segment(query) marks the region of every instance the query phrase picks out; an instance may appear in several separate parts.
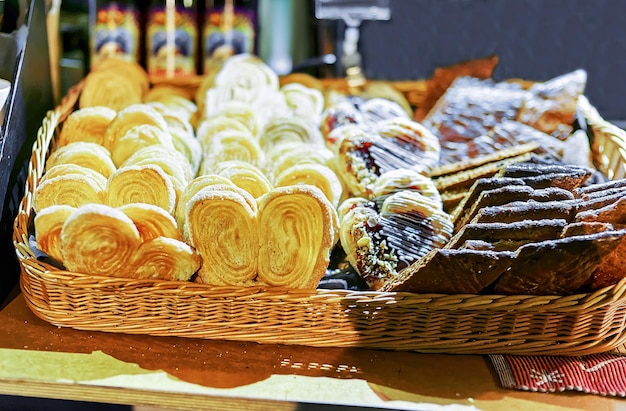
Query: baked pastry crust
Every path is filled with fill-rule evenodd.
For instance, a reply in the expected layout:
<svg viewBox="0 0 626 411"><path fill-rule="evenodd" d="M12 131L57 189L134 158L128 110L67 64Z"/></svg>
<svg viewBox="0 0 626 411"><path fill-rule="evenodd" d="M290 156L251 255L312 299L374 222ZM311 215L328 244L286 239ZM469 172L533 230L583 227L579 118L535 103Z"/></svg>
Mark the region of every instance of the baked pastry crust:
<svg viewBox="0 0 626 411"><path fill-rule="evenodd" d="M61 229L67 218L77 209L67 205L52 205L41 210L34 216L34 223L37 247L49 256L57 261L61 262L63 257L61 251Z"/></svg>
<svg viewBox="0 0 626 411"><path fill-rule="evenodd" d="M61 230L61 249L63 265L70 271L94 275L99 275L119 277L126 277L135 252L141 243L140 235L133 221L121 211L115 208L99 204L87 204L79 208L68 217Z"/></svg>
<svg viewBox="0 0 626 411"><path fill-rule="evenodd" d="M337 213L319 188L309 185L297 185L286 187L277 187L259 199L259 234L260 246L258 264L258 279L270 285L301 289L315 289L328 267L331 249L335 243L338 224Z"/></svg>
<svg viewBox="0 0 626 411"><path fill-rule="evenodd" d="M130 276L134 278L145 279L153 279L183 281L189 281L194 274L201 267L201 259L194 249L185 243L176 239L161 236L142 242L134 255L130 272Z"/></svg>
<svg viewBox="0 0 626 411"><path fill-rule="evenodd" d="M104 146L104 138L107 127L116 115L116 111L108 107L100 106L88 107L74 111L63 121L63 125L56 141L59 147L77 141L93 142Z"/></svg>
<svg viewBox="0 0 626 411"><path fill-rule="evenodd" d="M188 234L191 245L195 247L202 259L202 265L198 273L198 281L206 284L239 286L247 284L256 277L259 252L258 222L256 202L246 191L235 186L223 185L212 185L201 189L189 201L186 208L186 225L185 230Z"/></svg>
<svg viewBox="0 0 626 411"><path fill-rule="evenodd" d="M146 242L159 237L166 237L182 241L182 235L173 216L163 208L152 204L142 203L130 203L117 207L133 221L139 232L142 242Z"/></svg>
<svg viewBox="0 0 626 411"><path fill-rule="evenodd" d="M120 168L109 178L106 190L106 204L116 208L127 204L136 203L143 203L152 204L160 207L170 213L174 212L177 199L177 195L172 181L168 176L159 166L147 164L148 165L125 166Z"/></svg>

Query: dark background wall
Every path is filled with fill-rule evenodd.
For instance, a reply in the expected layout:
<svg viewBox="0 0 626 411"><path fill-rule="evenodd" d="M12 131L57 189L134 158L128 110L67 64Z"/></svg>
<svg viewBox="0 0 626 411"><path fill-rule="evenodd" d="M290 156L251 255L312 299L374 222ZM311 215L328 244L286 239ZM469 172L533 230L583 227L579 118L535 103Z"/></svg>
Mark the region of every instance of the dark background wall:
<svg viewBox="0 0 626 411"><path fill-rule="evenodd" d="M545 80L578 68L584 68L588 74L586 95L606 119L626 121L626 1L622 0L390 0L391 21L363 22L361 33L363 63L366 75L370 78L394 80L416 79L429 77L435 67L447 65L496 53L500 62L494 73L496 79L519 77L534 80Z"/></svg>

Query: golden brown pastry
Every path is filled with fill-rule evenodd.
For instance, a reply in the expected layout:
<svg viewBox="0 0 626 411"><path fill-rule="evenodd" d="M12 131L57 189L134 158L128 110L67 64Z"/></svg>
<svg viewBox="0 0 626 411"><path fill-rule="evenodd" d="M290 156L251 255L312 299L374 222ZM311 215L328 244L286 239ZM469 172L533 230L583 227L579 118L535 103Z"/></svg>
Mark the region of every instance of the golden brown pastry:
<svg viewBox="0 0 626 411"><path fill-rule="evenodd" d="M202 159L202 149L200 144L194 134L190 134L174 128L171 132L172 142L176 150L185 156L191 167L192 171L192 175L196 175L200 167Z"/></svg>
<svg viewBox="0 0 626 411"><path fill-rule="evenodd" d="M218 163L214 169L215 173L230 180L233 184L243 189L249 193L255 198L259 197L272 190L272 185L260 169L252 164L246 162L233 160Z"/></svg>
<svg viewBox="0 0 626 411"><path fill-rule="evenodd" d="M335 172L325 165L317 164L310 164L305 163L293 165L282 172L276 179L275 187L283 187L301 184L306 184L315 186L321 190L335 209L338 205L342 197L342 185Z"/></svg>
<svg viewBox="0 0 626 411"><path fill-rule="evenodd" d="M81 176L85 176L94 180L95 180L96 184L104 189L106 185L107 178L95 170L73 163L64 163L60 164L54 165L47 170L38 183L40 184L47 180L63 175L76 174Z"/></svg>
<svg viewBox="0 0 626 411"><path fill-rule="evenodd" d="M305 119L317 126L320 122L322 113L324 109L324 97L321 91L315 88L308 87L299 83L290 83L281 87L281 91L285 98L288 107L293 116Z"/></svg>
<svg viewBox="0 0 626 411"><path fill-rule="evenodd" d="M194 249L185 243L176 239L165 237L156 237L141 244L133 257L130 276L134 278L145 279L153 279L183 281L188 281L201 266L201 259Z"/></svg>
<svg viewBox="0 0 626 411"><path fill-rule="evenodd" d="M130 78L108 70L93 71L87 75L84 81L84 85L79 98L79 108L82 109L87 107L100 106L108 107L116 111L119 111L133 104L138 104L142 102L142 86Z"/></svg>
<svg viewBox="0 0 626 411"><path fill-rule="evenodd" d="M42 251L52 258L60 262L62 261L62 256L60 246L60 236L62 227L67 219L77 208L66 205L52 205L41 210L34 216L34 223L37 247Z"/></svg>
<svg viewBox="0 0 626 411"><path fill-rule="evenodd" d="M175 85L167 84L156 84L151 88L150 88L144 98L144 102L148 103L153 102L161 102L168 99L172 96L178 96L183 98L189 101L193 100L193 93L184 88Z"/></svg>
<svg viewBox="0 0 626 411"><path fill-rule="evenodd" d="M133 221L137 228L143 242L149 241L158 237L165 237L178 240L182 240L182 235L173 216L167 211L161 207L152 204L144 203L130 203L117 207L123 212Z"/></svg>
<svg viewBox="0 0 626 411"><path fill-rule="evenodd" d="M188 240L188 233L186 230L186 209L189 202L194 195L202 189L208 186L217 185L234 185L228 178L212 174L210 175L202 175L195 178L188 184L182 192L177 202L175 213L175 217L178 227L182 231L184 240Z"/></svg>
<svg viewBox="0 0 626 411"><path fill-rule="evenodd" d="M127 204L140 202L159 206L170 213L174 212L177 196L172 180L159 166L147 164L141 165L124 166L119 169L109 178L106 190L106 204L112 207L119 207Z"/></svg>
<svg viewBox="0 0 626 411"><path fill-rule="evenodd" d="M63 146L76 141L93 142L104 146L104 138L107 127L116 115L116 111L108 107L100 106L82 108L72 112L62 124L61 131L57 140L58 146Z"/></svg>
<svg viewBox="0 0 626 411"><path fill-rule="evenodd" d="M165 120L161 114L154 108L147 104L133 104L119 111L116 116L111 122L108 127L105 134L105 147L111 150L115 147L116 141L126 134L127 131L136 126L141 125L151 125L160 128L164 133L168 133L169 129Z"/></svg>
<svg viewBox="0 0 626 411"><path fill-rule="evenodd" d="M160 145L152 145L143 148L137 151L127 159L123 166L157 165L169 176L173 184L177 196L179 196L183 189L193 177L194 173L191 165L183 154L173 149Z"/></svg>
<svg viewBox="0 0 626 411"><path fill-rule="evenodd" d="M126 60L120 58L110 57L99 62L92 67L92 71L115 73L119 77L123 77L128 79L138 86L141 91L142 98L149 91L150 85L148 74L142 66L135 62Z"/></svg>
<svg viewBox="0 0 626 411"><path fill-rule="evenodd" d="M218 115L238 121L248 129L252 135L256 137L260 133L261 122L259 118L259 115L250 104L239 101L230 101L223 106Z"/></svg>
<svg viewBox="0 0 626 411"><path fill-rule="evenodd" d="M111 157L115 165L119 167L134 153L142 148L152 145L161 145L173 150L174 146L172 136L158 127L150 124L141 124L132 127L114 141L111 148Z"/></svg>
<svg viewBox="0 0 626 411"><path fill-rule="evenodd" d="M188 203L186 211L186 230L189 234L191 245L195 247L202 258L202 265L198 273L199 281L206 284L219 285L243 285L248 283L256 277L259 246L257 209L253 198L244 190L234 186L229 189L221 189L217 186L210 186L202 189L194 195Z"/></svg>
<svg viewBox="0 0 626 411"><path fill-rule="evenodd" d="M254 139L254 137L246 126L238 120L221 115L216 115L216 116L203 120L199 125L197 129L196 136L204 151L209 151L214 137L220 133L225 131L238 132L245 135L249 135L250 139Z"/></svg>
<svg viewBox="0 0 626 411"><path fill-rule="evenodd" d="M215 135L212 140L209 148L204 150L204 157L200 167L200 174L206 174L215 173L216 168L221 162L230 161L237 161L249 163L256 166L262 165L264 161L264 154L256 140L249 132L242 132L231 130L226 130Z"/></svg>
<svg viewBox="0 0 626 411"><path fill-rule="evenodd" d="M115 208L100 204L88 204L80 207L68 217L61 230L61 250L63 264L69 271L86 274L119 277L127 277L136 251L141 243L140 235L132 220L121 211Z"/></svg>
<svg viewBox="0 0 626 411"><path fill-rule="evenodd" d="M47 179L38 185L33 194L33 209L37 213L46 208L55 205L66 205L74 207L79 207L85 204L94 203L104 203L106 195L106 187L101 186L101 181L92 178L87 174L72 173L60 175Z"/></svg>
<svg viewBox="0 0 626 411"><path fill-rule="evenodd" d="M270 148L279 144L292 142L309 143L321 146L325 144L320 130L315 126L303 119L295 117L275 117L270 120L263 129L259 137L259 143L262 149L266 151Z"/></svg>
<svg viewBox="0 0 626 411"><path fill-rule="evenodd" d="M327 269L331 250L335 242L338 224L336 211L318 187L307 185L296 185L292 186L275 188L258 200L259 210L259 222L258 226L260 246L258 261L258 278L267 284L299 289L315 289Z"/></svg>
<svg viewBox="0 0 626 411"><path fill-rule="evenodd" d="M50 169L56 165L63 164L74 164L89 168L97 172L107 178L117 169L111 158L110 152L105 148L97 143L89 142L74 142L58 148L51 154L46 162L46 169Z"/></svg>
<svg viewBox="0 0 626 411"><path fill-rule="evenodd" d="M308 163L313 164L320 164L328 167L335 171L336 167L334 153L326 147L308 143L294 142L283 143L273 147L269 148L266 152L264 169L269 178L273 180L280 174L287 169L295 165Z"/></svg>

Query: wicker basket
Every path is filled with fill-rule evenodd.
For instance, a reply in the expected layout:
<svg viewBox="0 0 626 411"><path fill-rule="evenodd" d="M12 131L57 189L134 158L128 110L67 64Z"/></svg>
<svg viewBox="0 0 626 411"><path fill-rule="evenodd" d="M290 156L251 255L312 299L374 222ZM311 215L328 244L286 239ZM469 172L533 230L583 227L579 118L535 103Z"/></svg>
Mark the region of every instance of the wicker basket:
<svg viewBox="0 0 626 411"><path fill-rule="evenodd" d="M183 282L110 278L62 271L38 259L29 244L33 214L31 206L33 191L42 175L48 151L53 146L58 126L75 107L80 90L80 84L70 91L59 106L44 118L33 148L25 192L14 227L14 245L22 267L21 286L26 302L36 315L54 325L96 331L248 341L262 343L297 344L309 346L356 347L441 353L582 355L607 351L626 343L626 335L623 331L626 319L626 280L596 292L563 297L550 296L449 295L318 290L302 291L265 287L219 287ZM621 130L610 127L598 115L592 118L595 149L600 150L606 164L615 170L614 177L623 175L625 138Z"/></svg>

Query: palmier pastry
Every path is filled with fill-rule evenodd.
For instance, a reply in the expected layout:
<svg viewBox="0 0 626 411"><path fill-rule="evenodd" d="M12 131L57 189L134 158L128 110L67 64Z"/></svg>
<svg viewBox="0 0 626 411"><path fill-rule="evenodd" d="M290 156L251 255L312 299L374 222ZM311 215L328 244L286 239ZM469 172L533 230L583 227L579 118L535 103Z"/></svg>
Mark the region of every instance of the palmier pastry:
<svg viewBox="0 0 626 411"><path fill-rule="evenodd" d="M38 183L41 184L47 180L63 175L67 175L74 174L80 176L84 176L88 178L93 179L97 185L105 189L107 178L95 170L73 163L64 163L60 164L54 165L47 170Z"/></svg>
<svg viewBox="0 0 626 411"><path fill-rule="evenodd" d="M271 119L267 124L260 135L259 139L259 143L262 149L266 151L271 147L284 143L295 142L309 143L321 146L323 145L323 138L318 128L303 119L295 117L277 117Z"/></svg>
<svg viewBox="0 0 626 411"><path fill-rule="evenodd" d="M272 189L272 185L259 168L249 163L235 160L222 162L217 165L214 170L215 173L228 179L235 185L243 189L249 193L255 198L262 196Z"/></svg>
<svg viewBox="0 0 626 411"><path fill-rule="evenodd" d="M122 211L133 221L137 228L143 242L149 241L158 237L165 237L178 240L182 240L182 235L173 216L167 211L161 207L152 204L144 203L130 203L117 207Z"/></svg>
<svg viewBox="0 0 626 411"><path fill-rule="evenodd" d="M42 251L52 258L60 262L62 261L62 256L60 246L60 236L62 227L67 219L77 208L65 205L52 205L41 210L34 216L34 223L37 247Z"/></svg>
<svg viewBox="0 0 626 411"><path fill-rule="evenodd" d="M281 87L281 91L285 98L287 105L293 116L306 119L317 126L320 122L322 113L324 109L324 97L321 91L315 88L308 87L299 83L289 83Z"/></svg>
<svg viewBox="0 0 626 411"><path fill-rule="evenodd" d="M116 208L127 204L141 202L158 206L173 214L176 204L177 195L171 178L157 165L145 164L147 165L134 165L124 166L119 169L109 178L106 190L106 204Z"/></svg>
<svg viewBox="0 0 626 411"><path fill-rule="evenodd" d="M127 131L136 126L148 124L159 128L166 133L169 131L168 125L162 115L154 108L147 104L133 104L118 112L116 116L111 122L108 127L105 134L105 145L110 151L115 145L117 140L126 134Z"/></svg>
<svg viewBox="0 0 626 411"><path fill-rule="evenodd" d="M101 71L99 72L107 71L129 79L140 87L142 97L146 95L150 87L149 78L147 73L142 66L135 62L114 57L110 57L99 62L92 67L92 71Z"/></svg>
<svg viewBox="0 0 626 411"><path fill-rule="evenodd" d="M168 99L172 96L178 96L190 101L194 99L193 93L184 88L175 85L167 84L156 84L151 88L150 88L144 98L145 103L156 102L161 102Z"/></svg>
<svg viewBox="0 0 626 411"><path fill-rule="evenodd" d="M254 137L246 126L238 120L221 115L216 115L216 116L203 120L197 128L196 137L204 151L209 151L214 137L220 133L225 131L238 132L242 134L249 134L251 139L254 139Z"/></svg>
<svg viewBox="0 0 626 411"><path fill-rule="evenodd" d="M219 114L221 116L235 120L244 125L250 132L253 136L257 136L260 132L261 122L257 113L250 104L239 101L230 101L223 106Z"/></svg>
<svg viewBox="0 0 626 411"><path fill-rule="evenodd" d="M97 107L89 107L77 110L71 113L63 123L61 131L57 140L57 143L60 147L76 141L93 142L104 146L104 138L107 127L116 115L116 111L108 107L99 106Z"/></svg>
<svg viewBox="0 0 626 411"><path fill-rule="evenodd" d="M121 211L115 208L100 204L88 204L79 208L68 217L61 230L61 249L63 265L70 271L94 275L124 277L128 275L127 271L131 264L133 257L141 242L140 235L132 220Z"/></svg>
<svg viewBox="0 0 626 411"><path fill-rule="evenodd" d="M236 55L227 60L213 79L213 86L202 90L204 93L198 101L202 103L205 117L210 117L220 112L225 105L235 100L252 105L260 114L261 119L269 117L283 111L286 107L283 96L279 91L279 83L277 74L266 64L257 57L249 55Z"/></svg>
<svg viewBox="0 0 626 411"><path fill-rule="evenodd" d="M332 205L336 208L339 204L342 197L342 186L340 181L335 172L325 165L317 164L304 163L294 165L284 170L281 174L276 177L275 187L282 187L300 184L307 184L315 186L321 190Z"/></svg>
<svg viewBox="0 0 626 411"><path fill-rule="evenodd" d="M378 290L388 282L394 280L399 272L421 258L433 249L443 247L452 235L453 226L450 217L440 209L440 205L416 191L404 190L393 194L386 198L380 207L374 202L351 202L351 207L346 214L345 207L341 206L345 215L341 221L340 232L341 243L351 264L372 289Z"/></svg>
<svg viewBox="0 0 626 411"><path fill-rule="evenodd" d="M133 104L138 104L142 102L142 87L131 79L120 74L106 70L93 71L86 76L82 90L79 99L79 108L102 106L108 107L116 111L119 111Z"/></svg>
<svg viewBox="0 0 626 411"><path fill-rule="evenodd" d="M187 234L185 231L185 215L187 204L195 194L205 187L213 185L234 185L228 178L212 174L209 175L202 175L195 178L188 184L182 192L177 202L175 213L175 218L179 228L183 233L184 239L187 240Z"/></svg>
<svg viewBox="0 0 626 411"><path fill-rule="evenodd" d="M297 142L283 143L277 146L269 148L266 152L265 161L265 171L270 178L274 179L284 171L292 166L300 164L318 164L326 166L330 168L334 171L336 170L335 157L333 152L328 148L314 144Z"/></svg>
<svg viewBox="0 0 626 411"><path fill-rule="evenodd" d="M115 140L111 148L111 157L114 163L117 167L121 166L131 155L142 148L152 145L162 145L174 150L174 146L171 135L160 128L156 126L148 124L141 124L128 129L125 134Z"/></svg>
<svg viewBox="0 0 626 411"><path fill-rule="evenodd" d="M259 251L258 222L256 202L245 190L234 187L230 189L221 189L216 186L208 186L197 192L188 203L186 210L186 229L191 243L202 257L202 265L198 273L198 279L201 283L216 285L244 285L253 280L256 274Z"/></svg>
<svg viewBox="0 0 626 411"><path fill-rule="evenodd" d="M157 165L170 177L174 186L177 196L179 195L187 184L193 177L193 171L191 166L183 154L179 152L160 145L152 145L140 149L127 159L123 166L138 165Z"/></svg>
<svg viewBox="0 0 626 411"><path fill-rule="evenodd" d="M110 153L107 149L96 143L88 142L74 142L58 148L50 155L46 163L47 170L59 164L76 164L94 170L107 178L117 169L111 158Z"/></svg>
<svg viewBox="0 0 626 411"><path fill-rule="evenodd" d="M264 161L264 154L256 140L248 131L244 133L236 131L224 131L215 135L212 140L209 149L204 151L204 158L199 169L202 174L206 174L213 173L218 164L225 161L240 161L249 163L255 165L261 165Z"/></svg>
<svg viewBox="0 0 626 411"><path fill-rule="evenodd" d="M199 169L202 159L202 149L200 144L193 134L189 134L177 129L172 129L170 135L171 133L172 142L177 151L183 154L188 161L191 167L193 175L196 175Z"/></svg>
<svg viewBox="0 0 626 411"><path fill-rule="evenodd" d="M310 184L276 188L259 199L259 234L260 246L258 262L258 278L269 285L303 289L315 289L328 267L331 250L335 242L338 223L336 211L320 190Z"/></svg>
<svg viewBox="0 0 626 411"><path fill-rule="evenodd" d="M76 207L91 203L104 203L106 194L106 187L102 185L102 180L92 178L89 174L69 173L46 179L38 185L33 194L33 208L36 213L45 208L55 205L65 205Z"/></svg>
<svg viewBox="0 0 626 411"><path fill-rule="evenodd" d="M144 241L139 247L133 258L131 274L132 278L186 281L190 280L194 273L198 270L201 265L201 259L194 249L185 243L176 239L165 237L157 237L148 241Z"/></svg>

